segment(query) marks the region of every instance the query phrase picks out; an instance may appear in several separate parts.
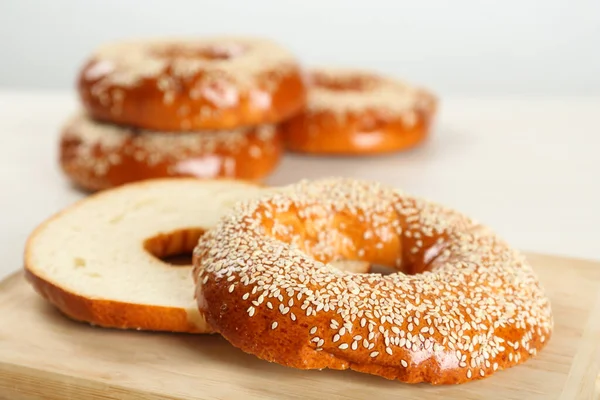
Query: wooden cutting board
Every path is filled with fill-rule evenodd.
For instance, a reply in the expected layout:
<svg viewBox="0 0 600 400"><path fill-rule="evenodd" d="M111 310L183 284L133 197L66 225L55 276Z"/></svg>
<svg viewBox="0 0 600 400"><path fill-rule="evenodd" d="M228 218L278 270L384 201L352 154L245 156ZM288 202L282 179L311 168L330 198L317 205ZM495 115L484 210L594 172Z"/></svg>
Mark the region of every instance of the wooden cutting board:
<svg viewBox="0 0 600 400"><path fill-rule="evenodd" d="M546 348L534 359L520 366L500 372L482 381L455 386L410 385L349 371L300 371L265 362L241 352L216 335L195 335L146 333L95 328L68 320L38 297L18 273L0 283L0 399L21 400L46 399L118 399L122 400L139 399L367 399L399 398L404 399L517 399L522 400L545 399L600 399L600 263L532 254L530 259L551 296L556 323L554 335Z"/></svg>

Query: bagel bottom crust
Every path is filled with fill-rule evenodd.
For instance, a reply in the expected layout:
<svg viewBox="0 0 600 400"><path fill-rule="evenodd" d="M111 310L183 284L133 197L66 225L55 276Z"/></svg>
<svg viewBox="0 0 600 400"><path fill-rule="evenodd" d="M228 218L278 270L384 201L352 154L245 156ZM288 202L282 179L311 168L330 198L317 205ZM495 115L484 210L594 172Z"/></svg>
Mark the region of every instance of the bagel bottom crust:
<svg viewBox="0 0 600 400"><path fill-rule="evenodd" d="M409 383L456 384L487 377L500 370L515 366L536 355L551 337L553 326L551 306L535 274L524 258L488 229L460 213L373 183L342 179L300 183L238 206L234 212L201 238L194 252L194 274L198 307L210 326L235 346L262 359L300 369L351 369ZM355 259L394 267L401 271L390 275L350 273L332 267L329 262L337 259Z"/></svg>
<svg viewBox="0 0 600 400"><path fill-rule="evenodd" d="M411 149L419 145L428 138L433 120L433 115L421 110L414 113L414 119L408 122L401 118L382 117L372 112L365 112L357 114L348 114L341 118L330 112L307 112L296 116L281 124L286 149L295 152L311 154L344 155L368 155L383 154L403 151Z"/></svg>
<svg viewBox="0 0 600 400"><path fill-rule="evenodd" d="M203 321L199 324L193 322L185 309L162 306L126 303L112 300L92 299L70 292L36 275L29 270L25 270L25 277L37 293L58 309L62 313L73 320L104 328L127 329L195 333L211 333Z"/></svg>

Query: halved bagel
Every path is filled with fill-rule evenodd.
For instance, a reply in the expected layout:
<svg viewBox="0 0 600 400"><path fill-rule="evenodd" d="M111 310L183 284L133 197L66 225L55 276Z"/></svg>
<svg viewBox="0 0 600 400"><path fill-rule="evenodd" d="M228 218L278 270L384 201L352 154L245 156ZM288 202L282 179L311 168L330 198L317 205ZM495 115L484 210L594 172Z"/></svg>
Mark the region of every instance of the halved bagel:
<svg viewBox="0 0 600 400"><path fill-rule="evenodd" d="M28 239L25 251L25 275L37 292L70 318L99 326L126 329L203 333L209 330L194 301L194 285L191 276L191 266L175 266L162 260L168 256L190 254L203 232L212 227L235 202L255 196L264 189L252 184L226 180L200 180L189 178L154 180L130 184L90 196L74 204L41 224Z"/></svg>

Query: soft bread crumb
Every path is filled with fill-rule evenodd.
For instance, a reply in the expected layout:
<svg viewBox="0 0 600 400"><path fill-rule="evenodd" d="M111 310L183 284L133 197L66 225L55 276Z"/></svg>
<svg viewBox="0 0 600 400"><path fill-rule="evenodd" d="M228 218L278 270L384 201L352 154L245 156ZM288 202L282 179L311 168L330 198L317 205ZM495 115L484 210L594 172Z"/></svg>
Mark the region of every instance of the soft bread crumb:
<svg viewBox="0 0 600 400"><path fill-rule="evenodd" d="M128 185L88 197L42 224L29 239L26 249L26 268L35 275L65 290L90 299L189 309L190 313L198 312L192 309L194 288L191 276L191 267L173 267L148 253L143 246L144 240L164 232L169 232L185 227L201 227L208 230L236 201L257 195L261 190L258 186L234 181L203 181L191 179L166 179Z"/></svg>

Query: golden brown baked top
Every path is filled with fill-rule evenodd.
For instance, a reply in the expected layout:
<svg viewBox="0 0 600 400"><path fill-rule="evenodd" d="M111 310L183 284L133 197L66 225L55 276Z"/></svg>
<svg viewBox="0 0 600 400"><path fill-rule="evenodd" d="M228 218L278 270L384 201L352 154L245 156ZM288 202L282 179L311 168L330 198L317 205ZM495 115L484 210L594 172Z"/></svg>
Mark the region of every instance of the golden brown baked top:
<svg viewBox="0 0 600 400"><path fill-rule="evenodd" d="M343 68L315 68L310 73L311 85L308 95L307 108L309 112L319 112L350 113L363 112L369 110L377 110L383 113L396 116L401 115L410 119L410 115L420 109L429 110L435 108L436 100L434 96L423 89L403 81L364 70Z"/></svg>
<svg viewBox="0 0 600 400"><path fill-rule="evenodd" d="M205 79L220 78L225 75L242 85L250 81L263 71L296 64L292 54L284 48L273 42L265 39L242 37L225 37L183 38L132 40L105 44L97 49L91 57L95 62L94 66L86 70L86 79L93 80L102 78L107 80L107 84L125 87L136 85L140 80L160 78L159 86L168 91L170 82L169 77L183 78L192 77L202 72Z"/></svg>
<svg viewBox="0 0 600 400"><path fill-rule="evenodd" d="M457 383L490 375L495 371L520 363L537 352L550 336L553 324L550 304L534 272L525 259L490 230L458 212L375 183L342 179L325 179L313 182L302 182L241 205L200 240L195 252L195 268L200 308L212 326L235 345L262 358L299 368L350 368L408 382ZM328 263L339 258L365 260L395 267L401 271L389 275L348 273L331 267ZM243 326L243 333L232 328Z"/></svg>

